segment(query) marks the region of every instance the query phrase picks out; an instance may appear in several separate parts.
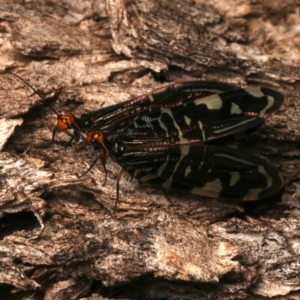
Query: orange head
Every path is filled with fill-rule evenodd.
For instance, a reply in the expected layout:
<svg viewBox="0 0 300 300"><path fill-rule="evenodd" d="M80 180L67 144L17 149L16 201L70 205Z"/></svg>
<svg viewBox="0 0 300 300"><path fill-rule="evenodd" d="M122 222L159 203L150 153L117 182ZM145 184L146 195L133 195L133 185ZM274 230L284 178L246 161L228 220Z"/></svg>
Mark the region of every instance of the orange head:
<svg viewBox="0 0 300 300"><path fill-rule="evenodd" d="M64 131L68 129L73 125L75 125L75 120L73 115L71 114L67 114L63 115L59 115L58 118L57 124L56 126L57 130L62 131Z"/></svg>
<svg viewBox="0 0 300 300"><path fill-rule="evenodd" d="M103 144L104 140L104 136L103 133L97 130L93 130L95 131L91 131L87 136L85 141L87 144L91 144L97 142L99 144Z"/></svg>

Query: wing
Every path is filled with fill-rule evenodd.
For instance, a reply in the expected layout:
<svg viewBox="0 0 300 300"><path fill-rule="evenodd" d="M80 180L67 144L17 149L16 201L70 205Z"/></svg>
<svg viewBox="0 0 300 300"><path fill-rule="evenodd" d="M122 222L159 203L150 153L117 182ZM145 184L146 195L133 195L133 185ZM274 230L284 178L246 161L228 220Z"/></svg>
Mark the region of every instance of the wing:
<svg viewBox="0 0 300 300"><path fill-rule="evenodd" d="M283 102L283 97L280 93L268 88L254 87L250 87L245 89L232 90L215 94L200 98L194 97L189 101L173 107L157 110L137 117L132 124L121 133L129 139L137 139L143 142L153 139L162 139L166 138L175 143L186 141L186 143L195 142L208 142L230 136L233 136L241 132L248 134L252 132L262 125L267 116L278 109Z"/></svg>
<svg viewBox="0 0 300 300"><path fill-rule="evenodd" d="M267 160L253 154L219 146L204 146L208 142L217 141L243 133L251 133L263 124L265 118L280 107L283 101L283 95L271 89L259 87L251 87L244 89L229 90L213 94L213 88L208 96L203 96L199 86L193 89L190 82L177 85L173 85L157 92L157 100L152 93L148 100L144 100L155 104L148 105L132 106L126 111L123 106L114 118L109 117L108 123L102 124L105 118L97 120L94 124L86 140L88 144L94 143L99 146L134 177L141 181L160 185L165 188L174 188L188 191L195 194L224 199L249 200L264 198L277 192L283 187L283 181L281 175Z"/></svg>
<svg viewBox="0 0 300 300"><path fill-rule="evenodd" d="M233 201L248 201L266 198L276 193L282 189L284 183L282 177L276 168L273 167L268 160L256 155L238 150L225 147L215 146L185 146L152 153L133 151L124 154L118 162L134 177L140 181L160 186L163 188L170 188L189 192L198 195Z"/></svg>
<svg viewBox="0 0 300 300"><path fill-rule="evenodd" d="M210 95L215 94L234 89L234 87L225 83L198 81L189 81L185 82L181 82L177 83L157 89L146 95L143 95L127 101L111 106L99 110L83 116L83 122L89 119L91 120L93 125L90 130L97 129L107 133L122 130L127 126L132 123L134 119L140 116L146 115L152 112L159 111L165 108L175 107L182 104Z"/></svg>

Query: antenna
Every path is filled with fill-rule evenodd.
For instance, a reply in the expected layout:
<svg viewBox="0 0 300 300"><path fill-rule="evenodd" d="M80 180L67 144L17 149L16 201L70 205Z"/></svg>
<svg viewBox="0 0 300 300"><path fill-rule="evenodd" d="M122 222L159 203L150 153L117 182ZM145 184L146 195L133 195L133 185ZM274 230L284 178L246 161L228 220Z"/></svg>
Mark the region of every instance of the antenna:
<svg viewBox="0 0 300 300"><path fill-rule="evenodd" d="M21 77L18 75L12 72L8 71L6 72L14 76L19 79L24 83L30 88L33 90L35 94L37 94L45 103L45 98L41 96L41 95L37 90ZM49 106L55 114L59 117L59 115L55 109L49 104L48 104Z"/></svg>

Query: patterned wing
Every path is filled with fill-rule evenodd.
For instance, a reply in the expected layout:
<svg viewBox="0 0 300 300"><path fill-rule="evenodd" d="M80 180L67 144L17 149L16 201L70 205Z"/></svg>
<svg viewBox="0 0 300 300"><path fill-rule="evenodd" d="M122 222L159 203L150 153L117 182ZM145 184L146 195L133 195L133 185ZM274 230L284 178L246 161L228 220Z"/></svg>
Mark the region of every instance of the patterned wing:
<svg viewBox="0 0 300 300"><path fill-rule="evenodd" d="M280 93L268 88L254 87L244 89L232 90L217 94L213 94L203 98L194 98L190 101L174 107L159 110L140 116L130 125L123 132L123 136L127 136L130 139L137 139L142 142L146 142L154 138L167 138L175 143L205 142L209 142L243 132L247 134L251 133L263 124L265 118L280 107L283 101L283 97Z"/></svg>
<svg viewBox="0 0 300 300"><path fill-rule="evenodd" d="M209 95L215 94L234 89L234 87L225 83L198 81L189 81L187 82L181 82L177 83L157 89L146 95L143 95L127 101L95 111L89 114L85 114L84 118L92 120L93 125L91 129L99 129L103 132L115 132L119 130L122 130L127 126L132 123L135 118L154 112L160 111L165 108L175 107L191 101L196 98L200 99Z"/></svg>
<svg viewBox="0 0 300 300"><path fill-rule="evenodd" d="M130 174L141 182L147 182L168 189L168 188L186 191L198 195L233 201L248 201L266 198L276 193L282 189L284 183L281 174L266 159L256 155L238 150L225 147L215 146L185 146L172 149L158 150L153 153L137 151L125 152L119 162Z"/></svg>

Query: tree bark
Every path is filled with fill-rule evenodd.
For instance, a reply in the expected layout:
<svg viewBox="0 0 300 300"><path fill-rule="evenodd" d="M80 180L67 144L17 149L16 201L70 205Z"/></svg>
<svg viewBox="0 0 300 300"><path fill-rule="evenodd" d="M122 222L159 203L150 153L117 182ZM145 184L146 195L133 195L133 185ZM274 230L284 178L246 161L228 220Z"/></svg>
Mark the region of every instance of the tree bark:
<svg viewBox="0 0 300 300"><path fill-rule="evenodd" d="M1 101L0 114L0 208L1 240L0 294L3 298L50 299L121 299L241 299L270 297L296 299L300 298L299 197L299 75L300 53L298 29L300 23L298 1L238 1L185 1L121 0L66 2L38 1L2 2L0 13L0 97ZM116 194L116 178L121 167L109 160L107 166L109 174L106 186L101 186L105 176L100 164L83 177L79 177L100 153L80 144L65 148L69 136L59 134L51 145L52 132L57 118L49 104L59 113L72 111L76 116L147 93L170 82L196 79L220 81L242 87L249 85L269 86L285 94L284 106L271 117L259 131L239 143L239 147L269 158L285 177L285 189L283 194L270 200L235 206L175 192L168 193L171 205L161 190L139 184L126 175L122 177L118 208L114 209ZM18 74L44 96L44 101L24 83L9 72Z"/></svg>

